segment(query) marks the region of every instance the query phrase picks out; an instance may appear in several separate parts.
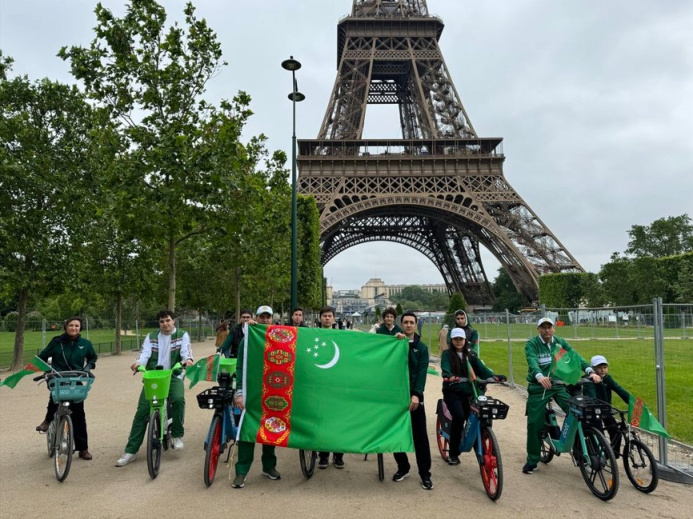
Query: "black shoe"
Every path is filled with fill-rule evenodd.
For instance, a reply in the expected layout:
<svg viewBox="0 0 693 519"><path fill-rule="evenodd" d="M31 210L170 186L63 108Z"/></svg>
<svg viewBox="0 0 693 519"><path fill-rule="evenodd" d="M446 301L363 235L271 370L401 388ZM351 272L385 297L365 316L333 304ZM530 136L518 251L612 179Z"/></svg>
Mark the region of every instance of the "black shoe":
<svg viewBox="0 0 693 519"><path fill-rule="evenodd" d="M398 470L393 476L392 480L395 482L400 482L409 477L410 475L409 470L404 471L402 470Z"/></svg>
<svg viewBox="0 0 693 519"><path fill-rule="evenodd" d="M525 474L531 474L537 469L537 465L535 464L526 463L522 468L522 472Z"/></svg>
<svg viewBox="0 0 693 519"><path fill-rule="evenodd" d="M334 467L338 469L342 469L346 466L343 460L343 456L334 456L333 461Z"/></svg>
<svg viewBox="0 0 693 519"><path fill-rule="evenodd" d="M324 469L328 468L329 464L329 458L327 457L320 457L318 463L318 468L320 469Z"/></svg>
<svg viewBox="0 0 693 519"><path fill-rule="evenodd" d="M459 465L460 463L459 457L455 456L450 456L452 457L449 457L448 461L447 461L449 465Z"/></svg>
<svg viewBox="0 0 693 519"><path fill-rule="evenodd" d="M39 433L44 433L48 431L50 424L50 422L44 420L40 425L36 426L36 431L41 432Z"/></svg>
<svg viewBox="0 0 693 519"><path fill-rule="evenodd" d="M433 488L433 484L431 480L429 479L425 479L427 480L422 480L421 483L422 488L426 490L432 490Z"/></svg>

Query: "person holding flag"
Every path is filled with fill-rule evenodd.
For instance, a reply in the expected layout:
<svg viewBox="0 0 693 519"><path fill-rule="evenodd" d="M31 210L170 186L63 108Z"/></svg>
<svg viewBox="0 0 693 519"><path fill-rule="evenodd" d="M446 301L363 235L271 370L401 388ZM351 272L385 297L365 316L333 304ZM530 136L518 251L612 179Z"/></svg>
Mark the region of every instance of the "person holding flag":
<svg viewBox="0 0 693 519"><path fill-rule="evenodd" d="M540 459L541 443L540 433L544 425L545 408L551 397L567 413L569 408L569 395L565 385L552 384L552 380L559 380L568 384L573 384L579 380L583 371L596 383L601 382L601 378L568 342L555 335L554 321L547 317L539 318L537 325L538 335L528 340L525 346L525 353L528 366L528 395L526 407L527 425L527 458L521 472L532 475Z"/></svg>
<svg viewBox="0 0 693 519"><path fill-rule="evenodd" d="M91 342L81 336L82 321L80 317L74 316L67 319L64 323L64 333L53 338L46 347L38 356L41 360L47 362L51 357L53 371L80 371L93 369L98 357ZM74 428L74 438L75 448L79 453L80 459L91 460L92 456L88 450L88 441L86 421L84 410L84 401L80 402L72 402L70 406ZM58 407L50 396L44 421L35 428L38 432L46 433Z"/></svg>

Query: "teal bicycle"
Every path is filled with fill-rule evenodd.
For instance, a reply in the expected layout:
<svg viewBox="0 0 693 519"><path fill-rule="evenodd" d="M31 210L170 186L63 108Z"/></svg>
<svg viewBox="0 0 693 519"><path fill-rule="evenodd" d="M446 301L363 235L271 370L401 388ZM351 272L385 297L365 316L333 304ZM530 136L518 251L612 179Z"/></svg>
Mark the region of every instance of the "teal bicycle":
<svg viewBox="0 0 693 519"><path fill-rule="evenodd" d="M171 369L165 370L162 366L158 366L153 370L148 370L140 365L136 370L143 373L143 380L145 397L150 403L150 411L147 435L147 445L146 449L147 465L150 477L154 480L158 475L160 467L162 448L167 451L171 443L171 426L172 422L168 397L172 373L177 370L181 369L181 363L176 363Z"/></svg>

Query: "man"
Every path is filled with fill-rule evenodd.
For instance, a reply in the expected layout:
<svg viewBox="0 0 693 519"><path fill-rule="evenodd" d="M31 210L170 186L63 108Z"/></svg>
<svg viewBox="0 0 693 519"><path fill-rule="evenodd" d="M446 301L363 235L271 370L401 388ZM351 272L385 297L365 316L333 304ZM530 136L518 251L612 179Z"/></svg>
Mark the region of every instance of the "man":
<svg viewBox="0 0 693 519"><path fill-rule="evenodd" d="M550 318L545 317L538 320L537 326L538 332L537 336L528 340L525 346L525 351L528 367L528 397L526 406L527 424L527 457L522 472L526 474L531 474L536 470L540 455L541 445L540 432L544 425L546 405L552 397L564 411L568 413L569 405L569 395L565 385L556 385L551 382L561 380L554 373L557 354L563 349L567 351L576 351L563 339L554 335L555 330L554 323ZM602 380L584 359L580 357L581 367L596 384Z"/></svg>
<svg viewBox="0 0 693 519"><path fill-rule="evenodd" d="M296 307L292 312L291 319L288 325L296 327L308 327L304 322L304 310L300 307Z"/></svg>
<svg viewBox="0 0 693 519"><path fill-rule="evenodd" d="M240 322L234 326L232 330L228 335L221 346L220 351L225 357L236 358L238 354L238 348L243 337L243 326L251 321L252 317L252 312L247 309L242 309L240 313Z"/></svg>
<svg viewBox="0 0 693 519"><path fill-rule="evenodd" d="M401 321L403 332L396 335L397 339L407 338L409 342L409 381L411 398L409 408L411 416L412 431L416 460L422 488L430 491L433 487L430 471L431 465L430 447L427 433L423 394L425 386L429 361L429 352L427 346L420 340L420 336L416 333L418 317L412 312L406 312L402 314ZM406 452L394 453L398 468L392 480L398 483L409 476L410 466Z"/></svg>
<svg viewBox="0 0 693 519"><path fill-rule="evenodd" d="M455 311L454 318L456 325L449 329L447 335L447 344L449 348L451 344L451 337L450 335L453 328L461 328L465 331L465 335L468 341L469 348L473 349L475 353L479 354L479 335L477 331L471 327L468 321L468 317L465 311L460 309L460 310Z"/></svg>
<svg viewBox="0 0 693 519"><path fill-rule="evenodd" d="M131 365L131 369L135 374L139 366L145 366L147 370L152 370L159 366L170 370L176 363L180 362L183 368L193 363L190 338L186 331L175 328L174 313L170 310L162 310L157 314L160 330L156 332L152 332L146 336L139 356L136 362ZM172 449L183 449L185 401L184 394L184 385L180 371L173 371L168 397L171 404L172 428ZM142 388L127 444L124 453L116 462L117 467L125 466L134 460L146 433L149 414L149 403Z"/></svg>
<svg viewBox="0 0 693 519"><path fill-rule="evenodd" d="M398 334L403 334L403 330L395 324L395 321L397 316L396 309L389 307L382 313L383 323L377 328L374 333L394 336Z"/></svg>
<svg viewBox="0 0 693 519"><path fill-rule="evenodd" d="M334 308L327 306L321 309L319 314L320 322L320 328L327 329L333 328L335 320ZM329 465L329 457L330 453L321 451L319 454L318 469L326 469ZM342 469L346 466L343 460L343 453L335 453L333 455L333 463L336 469Z"/></svg>
<svg viewBox="0 0 693 519"><path fill-rule="evenodd" d="M235 466L236 475L232 485L233 488L239 489L244 487L246 477L252 464L254 458L255 442L238 441L238 460ZM277 480L281 479L280 473L276 469L277 459L275 453L275 447L263 444L261 457L262 467L261 475L268 477L271 480ZM243 385L244 379L243 364L245 352L243 348L238 348L238 356L236 376L237 385L238 389L234 400L235 407L244 410L244 405ZM256 320L248 319L248 325L262 324L267 325L272 324L273 311L271 307L264 305L258 308L256 312ZM244 335L241 330L241 337Z"/></svg>

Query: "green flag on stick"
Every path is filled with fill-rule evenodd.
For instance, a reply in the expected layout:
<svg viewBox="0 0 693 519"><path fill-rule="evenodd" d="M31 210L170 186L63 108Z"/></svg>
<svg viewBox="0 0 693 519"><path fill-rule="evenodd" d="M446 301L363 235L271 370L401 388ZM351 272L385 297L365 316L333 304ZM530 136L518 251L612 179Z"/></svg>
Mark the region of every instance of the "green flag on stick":
<svg viewBox="0 0 693 519"><path fill-rule="evenodd" d="M581 358L579 354L573 350L568 350L560 348L554 358L553 374L558 378L568 384L574 384L580 379L582 375Z"/></svg>
<svg viewBox="0 0 693 519"><path fill-rule="evenodd" d="M8 377L4 380L0 382L0 386L6 386L13 389L21 379L28 375L34 374L38 372L50 371L52 370L51 366L38 357L35 357L32 361L25 366L24 369Z"/></svg>
<svg viewBox="0 0 693 519"><path fill-rule="evenodd" d="M408 342L390 336L328 329L254 325L249 328L239 359L245 374L243 388L245 399L245 410L241 421L240 440L308 450L360 453L414 452L409 407Z"/></svg>
<svg viewBox="0 0 693 519"><path fill-rule="evenodd" d="M189 389L201 381L216 382L220 369L229 373L234 374L236 369L236 359L229 359L221 357L221 355L217 354L201 359L194 364L186 369L186 376L190 381Z"/></svg>
<svg viewBox="0 0 693 519"><path fill-rule="evenodd" d="M639 428L668 438L669 434L649 410L642 399L635 397L631 395L629 400L628 419L631 425Z"/></svg>

